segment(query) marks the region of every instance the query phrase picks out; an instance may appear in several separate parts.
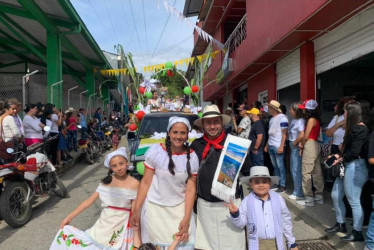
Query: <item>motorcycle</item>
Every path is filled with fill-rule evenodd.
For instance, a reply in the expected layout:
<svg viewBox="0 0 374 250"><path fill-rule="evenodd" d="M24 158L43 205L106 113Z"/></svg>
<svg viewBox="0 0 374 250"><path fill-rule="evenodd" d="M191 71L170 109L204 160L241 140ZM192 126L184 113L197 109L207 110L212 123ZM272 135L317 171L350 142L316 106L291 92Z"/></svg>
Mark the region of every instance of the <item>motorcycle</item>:
<svg viewBox="0 0 374 250"><path fill-rule="evenodd" d="M53 165L48 159L44 151L45 146L52 140L57 138L57 136L49 138L42 142L34 144L28 147L26 152L20 154L15 162L0 165L0 186L1 190L0 203L0 212L6 223L12 227L18 227L22 226L28 222L31 216L32 206L32 202L35 198L43 196L52 192L64 199L67 195L67 191L64 185L58 176ZM8 149L7 153L14 153L14 149Z"/></svg>
<svg viewBox="0 0 374 250"><path fill-rule="evenodd" d="M101 146L97 139L95 134L88 132L86 132L85 137L78 140L78 147L85 156L85 158L88 164L94 164L95 158L98 158L101 154ZM80 125L78 125L78 128L80 128Z"/></svg>
<svg viewBox="0 0 374 250"><path fill-rule="evenodd" d="M103 131L104 135L104 140L103 145L106 150L110 150L112 147L112 140L111 136L113 129L113 127L106 125L107 126L102 126L101 129Z"/></svg>

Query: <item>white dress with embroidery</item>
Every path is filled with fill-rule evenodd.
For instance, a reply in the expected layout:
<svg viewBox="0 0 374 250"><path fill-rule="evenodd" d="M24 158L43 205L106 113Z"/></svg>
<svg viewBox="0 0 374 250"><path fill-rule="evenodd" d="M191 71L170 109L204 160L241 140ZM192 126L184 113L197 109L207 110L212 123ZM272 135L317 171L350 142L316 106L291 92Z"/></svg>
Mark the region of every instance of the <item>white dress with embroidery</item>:
<svg viewBox="0 0 374 250"><path fill-rule="evenodd" d="M145 155L145 167L154 171L154 176L141 212L141 234L143 242L150 242L158 246L165 250L173 241L173 235L179 231L178 227L185 214L185 198L186 182L188 175L186 166L187 162L187 154L173 154L172 157L175 167L175 175L171 174L168 169L169 157L167 152L162 144L157 144L150 147ZM185 244L180 244L177 249L194 249L195 233L195 220L192 212L190 223L189 234L189 241ZM191 150L190 157L191 175L197 175L199 164L197 155Z"/></svg>
<svg viewBox="0 0 374 250"><path fill-rule="evenodd" d="M92 227L85 231L79 230L78 228L68 225L61 229L60 229L51 245L50 250L69 249L130 249L132 245L132 231L129 226L129 221L132 201L136 198L137 190L133 189L128 189L115 187L111 187L100 184L96 190L102 203L102 211L100 217Z"/></svg>

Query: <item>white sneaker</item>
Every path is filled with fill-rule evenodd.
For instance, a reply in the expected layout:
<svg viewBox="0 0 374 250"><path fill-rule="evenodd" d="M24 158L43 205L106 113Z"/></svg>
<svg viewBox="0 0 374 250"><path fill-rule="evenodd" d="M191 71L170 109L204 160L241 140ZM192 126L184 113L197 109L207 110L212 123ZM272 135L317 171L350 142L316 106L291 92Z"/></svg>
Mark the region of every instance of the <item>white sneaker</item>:
<svg viewBox="0 0 374 250"><path fill-rule="evenodd" d="M317 204L323 205L324 203L324 199L322 195L315 195L314 200Z"/></svg>
<svg viewBox="0 0 374 250"><path fill-rule="evenodd" d="M302 197L297 197L297 196L292 194L292 196L291 194L288 198L292 200L303 200L306 198Z"/></svg>
<svg viewBox="0 0 374 250"><path fill-rule="evenodd" d="M292 200L296 200L297 199L296 195L291 194L291 196L290 194L288 198Z"/></svg>
<svg viewBox="0 0 374 250"><path fill-rule="evenodd" d="M306 199L296 201L296 204L303 206L314 207L314 199L311 197L306 197Z"/></svg>

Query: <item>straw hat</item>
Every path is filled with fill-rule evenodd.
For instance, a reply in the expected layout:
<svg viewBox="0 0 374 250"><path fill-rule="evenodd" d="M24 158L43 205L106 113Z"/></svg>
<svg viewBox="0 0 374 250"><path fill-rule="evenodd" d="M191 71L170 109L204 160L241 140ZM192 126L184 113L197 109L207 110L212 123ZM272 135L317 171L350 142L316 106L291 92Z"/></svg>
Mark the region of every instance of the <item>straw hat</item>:
<svg viewBox="0 0 374 250"><path fill-rule="evenodd" d="M269 104L268 105L268 106L273 108L279 112L280 113L282 113L282 110L280 108L281 104L277 101L273 100L271 100Z"/></svg>
<svg viewBox="0 0 374 250"><path fill-rule="evenodd" d="M278 176L270 176L268 168L265 166L253 166L250 170L250 176L246 176L241 178L240 180L244 183L249 183L251 179L256 178L270 178L271 180L271 185L275 185L278 184L280 177Z"/></svg>
<svg viewBox="0 0 374 250"><path fill-rule="evenodd" d="M202 113L202 117L196 120L195 119L194 125L199 126L197 127L202 127L202 120L207 118L222 117L223 121L223 125L225 125L229 123L231 119L231 117L227 115L223 114L221 114L217 106L215 105L209 105L205 107Z"/></svg>
<svg viewBox="0 0 374 250"><path fill-rule="evenodd" d="M73 112L76 110L72 107L69 107L68 110L65 111L65 113Z"/></svg>

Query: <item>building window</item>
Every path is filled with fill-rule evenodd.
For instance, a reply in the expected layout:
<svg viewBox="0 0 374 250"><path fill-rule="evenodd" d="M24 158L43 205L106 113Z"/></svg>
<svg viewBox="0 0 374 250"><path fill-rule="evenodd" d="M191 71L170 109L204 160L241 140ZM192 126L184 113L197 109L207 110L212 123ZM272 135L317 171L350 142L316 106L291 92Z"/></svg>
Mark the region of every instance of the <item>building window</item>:
<svg viewBox="0 0 374 250"><path fill-rule="evenodd" d="M268 90L261 92L258 94L258 101L260 101L263 105L267 103L268 103Z"/></svg>

